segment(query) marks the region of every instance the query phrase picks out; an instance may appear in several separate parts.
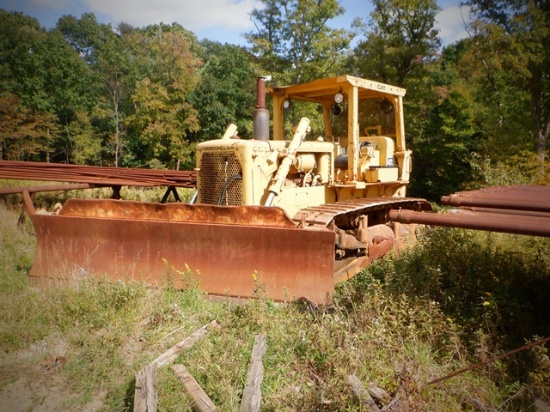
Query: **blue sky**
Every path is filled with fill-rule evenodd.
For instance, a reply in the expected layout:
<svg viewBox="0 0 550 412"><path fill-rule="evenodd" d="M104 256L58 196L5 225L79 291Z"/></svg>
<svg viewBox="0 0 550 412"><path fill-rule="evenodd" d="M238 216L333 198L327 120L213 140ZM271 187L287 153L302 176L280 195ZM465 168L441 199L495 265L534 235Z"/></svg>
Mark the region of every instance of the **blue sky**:
<svg viewBox="0 0 550 412"><path fill-rule="evenodd" d="M60 17L67 14L79 17L86 12L93 12L101 23L110 23L115 26L122 21L138 27L163 22L168 24L177 22L187 29L193 32L201 39L206 38L224 43L245 44L241 34L252 30L253 26L249 18L250 11L261 6L261 2L256 0L106 0L0 0L0 8L10 11L19 11L38 19L42 26L52 29ZM437 26L444 44L448 44L466 36L463 20L469 18L467 9L458 7L460 0L437 0L441 10L437 18ZM350 28L352 20L357 17L367 20L372 9L372 4L367 0L340 0L340 4L346 9L345 15L331 21L330 25L335 28Z"/></svg>

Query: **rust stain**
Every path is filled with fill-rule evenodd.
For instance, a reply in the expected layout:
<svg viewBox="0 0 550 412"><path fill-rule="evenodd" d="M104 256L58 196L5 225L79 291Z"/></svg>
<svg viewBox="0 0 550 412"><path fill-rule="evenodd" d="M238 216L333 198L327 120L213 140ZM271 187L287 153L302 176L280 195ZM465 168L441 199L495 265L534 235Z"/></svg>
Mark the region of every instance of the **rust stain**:
<svg viewBox="0 0 550 412"><path fill-rule="evenodd" d="M452 195L442 197L442 204L459 207L446 213L423 213L406 210L393 210L388 213L389 220L405 223L416 223L440 226L491 231L538 236L550 237L550 186L502 186L500 187L493 187L472 191L459 192Z"/></svg>
<svg viewBox="0 0 550 412"><path fill-rule="evenodd" d="M239 297L254 297L256 286L261 285L272 299L283 301L303 298L316 303L326 303L327 296L334 292L334 232L327 229L299 229L280 209L259 207L254 210L243 207L225 208L220 217L217 206L172 204L168 205L107 200L96 201L72 199L59 216L31 215L37 236L37 252L30 276L69 279L91 277L113 281L142 281L153 286L162 286L171 277L176 286L183 287L187 276L195 277L201 289L211 294ZM213 214L217 216L215 220L210 220Z"/></svg>

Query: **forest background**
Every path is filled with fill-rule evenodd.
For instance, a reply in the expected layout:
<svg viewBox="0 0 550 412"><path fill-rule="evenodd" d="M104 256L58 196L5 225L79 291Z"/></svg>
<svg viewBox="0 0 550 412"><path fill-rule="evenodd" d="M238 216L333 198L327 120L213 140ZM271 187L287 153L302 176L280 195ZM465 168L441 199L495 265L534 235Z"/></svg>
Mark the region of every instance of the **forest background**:
<svg viewBox="0 0 550 412"><path fill-rule="evenodd" d="M124 21L116 26L99 22L94 14L61 16L54 28L47 30L35 19L18 12L0 11L0 159L57 162L122 167L142 167L190 170L194 165L194 149L198 142L221 137L229 122L237 124L241 138L251 138L256 76L269 75L277 85L291 84L342 74L350 74L406 88L405 115L407 142L415 157L410 194L435 199L460 189L510 183L549 184L550 169L545 160L550 124L550 2L540 0L464 1L471 13L466 38L443 47L434 20L439 9L435 0L372 0L373 12L368 20L356 19L351 29L331 28L327 23L345 12L338 0L266 0L250 14L255 28L244 34L246 46L202 40L178 23L134 27ZM300 119L299 108L293 108L288 121Z"/></svg>

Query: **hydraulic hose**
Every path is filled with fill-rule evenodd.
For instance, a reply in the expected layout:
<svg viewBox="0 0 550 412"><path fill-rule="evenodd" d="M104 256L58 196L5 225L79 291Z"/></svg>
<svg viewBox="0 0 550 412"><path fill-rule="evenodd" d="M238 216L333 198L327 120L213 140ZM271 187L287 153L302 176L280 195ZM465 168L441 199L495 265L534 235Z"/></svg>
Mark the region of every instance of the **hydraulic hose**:
<svg viewBox="0 0 550 412"><path fill-rule="evenodd" d="M242 179L242 177L239 173L228 178L220 194L218 202L218 205L222 205L222 203L230 184L235 180L238 179Z"/></svg>

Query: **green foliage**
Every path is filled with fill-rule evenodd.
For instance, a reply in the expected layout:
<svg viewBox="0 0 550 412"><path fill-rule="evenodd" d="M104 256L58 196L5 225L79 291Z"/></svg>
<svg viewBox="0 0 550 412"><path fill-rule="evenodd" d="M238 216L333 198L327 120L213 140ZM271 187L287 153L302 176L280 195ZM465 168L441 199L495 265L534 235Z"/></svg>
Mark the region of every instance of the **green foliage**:
<svg viewBox="0 0 550 412"><path fill-rule="evenodd" d="M132 96L135 112L127 117L126 122L132 136L132 147L135 154L144 153L146 159L156 158L170 168L175 168L182 162L189 167L192 148L186 138L189 134L198 130L199 124L196 111L191 103L191 96L196 87L198 79L197 68L200 64L199 59L192 52L186 33L182 33L178 26L158 25L134 31L129 39L136 53L136 58L139 69L137 81Z"/></svg>
<svg viewBox="0 0 550 412"><path fill-rule="evenodd" d="M467 187L473 189L489 186L524 185L537 185L546 186L550 184L550 171L547 162L544 168L541 168L540 160L536 154L527 150L521 150L517 154L496 160L474 153L471 160L473 175L472 179Z"/></svg>
<svg viewBox="0 0 550 412"><path fill-rule="evenodd" d="M460 189L464 183L471 180L471 151L476 147L468 102L460 93L447 91L443 86L440 90L441 95L439 103L425 117L427 123L422 136L416 136L411 143L414 155L413 178L410 186L411 194L421 194L428 199L438 201L441 196L454 192Z"/></svg>
<svg viewBox="0 0 550 412"><path fill-rule="evenodd" d="M363 29L364 39L360 41L354 51L352 68L361 74L368 73L367 77L387 83L405 87L407 78L420 78L427 62L434 57L440 43L437 32L434 28L436 14L439 9L435 1L429 0L404 1L400 0L375 0L370 22Z"/></svg>
<svg viewBox="0 0 550 412"><path fill-rule="evenodd" d="M131 63L131 50L124 38L116 33L110 25L98 23L94 15L86 12L79 20L73 16L64 16L58 21L57 28L65 36L66 40L87 65L89 72L85 81L89 84L90 92L86 94L95 100L96 104L91 111L89 118L94 127L94 131L104 148L101 161L113 162L115 166L119 166L125 144L124 115L131 105L130 96L132 88L134 67Z"/></svg>
<svg viewBox="0 0 550 412"><path fill-rule="evenodd" d="M547 46L550 40L550 10L545 2L535 2L500 0L490 4L483 1L472 0L465 3L470 6L476 19L472 24L474 46L471 51L491 90L494 100L494 111L509 123L510 114L500 110L501 106L505 109L510 105L514 105L513 115L517 116L519 127L528 118L530 123L527 129L531 136L531 147L543 159L547 144L550 127L550 108L549 104L550 88L548 80L548 69L550 65L550 52ZM526 94L518 100L514 88Z"/></svg>
<svg viewBox="0 0 550 412"><path fill-rule="evenodd" d="M261 274L254 272L256 299L236 304L229 300L208 301L197 287L195 272L173 270L167 261L168 282L158 290L136 283L106 283L90 280L38 290L27 286L26 272L32 259L33 240L29 233L15 225L17 213L0 208L1 237L0 260L6 281L0 290L0 358L5 376L12 380L25 370L20 365L26 359L36 365L61 351L66 362L55 369L56 379L63 379L75 394L70 409L82 408L90 399L101 399L105 410L131 409L135 372L213 318L222 324L175 361L184 365L221 410L238 409L245 383L255 334L266 334L268 349L263 358L262 408L266 410L360 410L361 405L348 384L348 376L353 373L368 387L371 383L388 392L382 407L398 396L402 410L462 410L474 405L503 410L525 410L535 396L547 394L549 365L544 347L454 377L434 386L425 383L523 344L525 340L548 335L548 241L517 236L481 235L455 230L432 231L416 250L412 250L393 260L381 260L351 281L340 285L330 307L315 307L298 303L276 303L267 297ZM158 385L160 409L191 410L191 401L181 398L181 384L169 368L160 368ZM175 288L182 279L189 287L182 291Z"/></svg>
<svg viewBox="0 0 550 412"><path fill-rule="evenodd" d="M372 285L380 282L395 299L417 300L428 303L447 320L449 328L454 329L462 336L462 342L472 349L476 355L470 363L485 361L501 353L521 346L538 336L547 336L549 332L547 319L550 314L547 302L550 289L549 265L550 261L548 240L544 238L474 232L455 229L439 229L430 232L418 247L392 260L382 260L369 267L367 274L357 277L351 283L353 292L345 295L351 307L364 299L364 294L372 293ZM511 403L505 407L510 410L520 410L530 403L531 396L540 396L548 392L548 364L543 355L545 348L540 348L532 353L522 353L506 359L502 363L492 362L482 371L502 388L501 392ZM400 325L407 324L406 318L401 317ZM455 337L445 342L451 345ZM422 319L418 314L412 319Z"/></svg>
<svg viewBox="0 0 550 412"><path fill-rule="evenodd" d="M506 48L507 40L501 36L501 32L496 31L487 34L488 38L475 40L469 44L459 63L456 71L460 72L462 92L468 95L470 104L474 109L472 119L472 123L475 127L480 138L478 150L494 159L514 154L519 150L533 149L532 140L532 134L533 126L529 112L530 103L529 90L517 84L517 76L513 71L503 70L501 59L490 57L494 49L498 49L500 53L514 53Z"/></svg>
<svg viewBox="0 0 550 412"><path fill-rule="evenodd" d="M39 113L31 111L20 104L20 99L15 95L10 93L0 97L0 114L2 121L0 124L0 159L4 158L10 160L36 160L38 155L49 152L50 148L55 137L59 132L55 117L52 113L46 112Z"/></svg>
<svg viewBox="0 0 550 412"><path fill-rule="evenodd" d="M20 13L11 13L0 9L0 18L2 24L0 28L0 40L1 66L0 75L1 81L0 86L2 94L7 93L13 93L26 100L24 102L29 108L32 104L34 108L45 110L48 105L45 101L45 94L42 89L44 85L40 75L39 59L36 55L35 50L45 39L46 31L40 27L37 20L26 16Z"/></svg>
<svg viewBox="0 0 550 412"><path fill-rule="evenodd" d="M146 158L155 158L166 164L174 165L174 160L185 160L190 154L189 146L183 138L190 125L195 130L195 119L187 117L186 112L190 109L189 105L183 102L176 102L179 98L173 95L163 86L157 83L152 83L148 78L144 78L137 86L133 98L137 109L135 114L128 117L127 122L130 127L138 133L138 142L140 146L146 153Z"/></svg>
<svg viewBox="0 0 550 412"><path fill-rule="evenodd" d="M470 333L480 329L486 330L497 345L516 344L535 334L548 335L548 306L544 303L548 298L550 278L548 239L543 238L508 235L452 229L433 230L415 250L383 265L375 265L371 271L376 278L383 279L389 289L395 293L426 298L436 303L442 310Z"/></svg>
<svg viewBox="0 0 550 412"><path fill-rule="evenodd" d="M17 226L17 214L13 211L9 210L3 205L0 209L0 267L4 269L0 278L0 293L8 295L17 293L27 285L26 275L31 268L34 256L35 241L31 225Z"/></svg>
<svg viewBox="0 0 550 412"><path fill-rule="evenodd" d="M3 69L0 87L0 95L4 101L10 105L9 110L3 110L2 117L5 121L2 132L3 157L10 159L25 160L48 160L51 154L56 157L56 143L63 135L62 131L72 119L76 110L86 107L86 68L84 64L67 43L61 34L55 30L48 32L39 27L34 19L27 18L17 13L10 13L0 10L3 25L0 31L0 51Z"/></svg>
<svg viewBox="0 0 550 412"><path fill-rule="evenodd" d="M369 22L354 21L353 31L331 27L330 23L344 11L338 1L269 0L251 14L257 30L245 34L249 48L198 40L195 35L178 24L161 24L138 28L122 22L117 28L98 22L94 14L86 13L79 17L63 16L52 31L43 29L36 20L19 13L0 11L0 101L2 120L0 128L0 157L6 159L55 161L118 166L192 169L196 142L220 137L230 122L237 124L240 136L250 138L256 75L272 74L275 83L288 84L347 73L402 86L408 90L404 101L407 144L413 151L414 166L410 193L430 199L481 183L484 172L489 180L496 181L480 163L487 162L492 170L503 164L523 170L530 151L538 154L539 176L528 181L547 182L544 162L548 133L548 66L549 13L543 4L500 0L495 8L482 1L469 1L475 20L469 28L470 37L439 50L440 42L434 24L438 7L433 0L377 0ZM295 105L285 115L287 135L298 117L309 116L315 129L320 113ZM358 43L351 50L351 40L359 33Z"/></svg>
<svg viewBox="0 0 550 412"><path fill-rule="evenodd" d="M245 36L251 46L252 52L258 57L261 67L269 74L273 76L274 80L283 84L294 84L341 73L343 54L350 44L353 34L346 29L333 29L328 25L328 21L342 14L344 10L336 0L265 0L263 9L255 9L250 15L256 26L257 31L249 32Z"/></svg>
<svg viewBox="0 0 550 412"><path fill-rule="evenodd" d="M255 84L256 70L251 61L253 57L244 49L237 46L206 41L202 41L204 65L201 70L200 82L192 98L193 106L197 108L200 127L196 132L190 134L190 138L198 142L221 137L230 123L237 124L239 135L243 138L250 138L252 134L252 114L255 107L255 99L256 95Z"/></svg>

